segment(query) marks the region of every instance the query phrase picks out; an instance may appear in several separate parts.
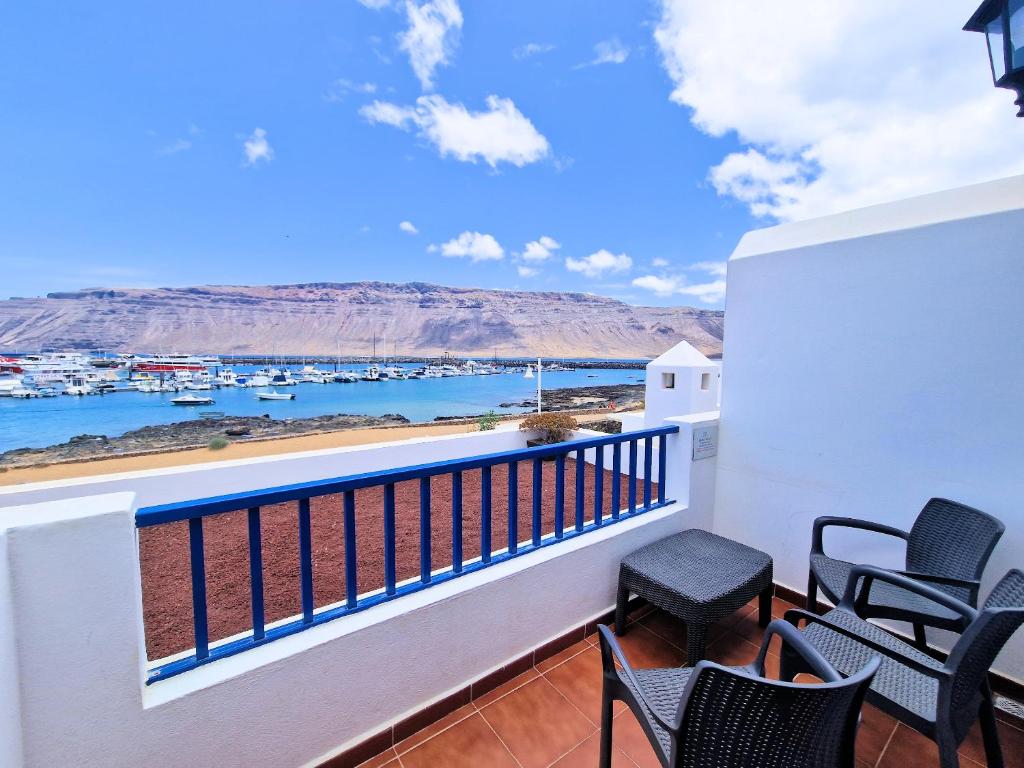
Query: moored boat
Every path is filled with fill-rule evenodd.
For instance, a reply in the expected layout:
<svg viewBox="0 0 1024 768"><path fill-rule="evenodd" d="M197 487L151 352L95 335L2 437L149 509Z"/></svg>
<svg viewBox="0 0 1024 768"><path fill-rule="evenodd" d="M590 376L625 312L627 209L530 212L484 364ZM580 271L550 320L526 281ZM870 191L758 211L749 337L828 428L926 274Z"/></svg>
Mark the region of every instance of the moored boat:
<svg viewBox="0 0 1024 768"><path fill-rule="evenodd" d="M293 400L297 396L293 393L280 393L276 391L268 393L257 393L257 399L262 400Z"/></svg>
<svg viewBox="0 0 1024 768"><path fill-rule="evenodd" d="M196 405L209 405L215 402L213 398L205 396L199 396L190 394L186 394L172 399L171 403L175 405L187 406Z"/></svg>

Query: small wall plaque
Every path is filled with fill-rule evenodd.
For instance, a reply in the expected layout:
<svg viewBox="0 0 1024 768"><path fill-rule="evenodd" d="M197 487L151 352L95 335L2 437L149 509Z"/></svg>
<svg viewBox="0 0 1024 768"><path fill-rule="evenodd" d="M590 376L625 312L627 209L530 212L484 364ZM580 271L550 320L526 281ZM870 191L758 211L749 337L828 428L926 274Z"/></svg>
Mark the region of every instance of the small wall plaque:
<svg viewBox="0 0 1024 768"><path fill-rule="evenodd" d="M700 427L695 428L693 432L692 459L697 460L713 457L717 455L718 431L718 425L711 425L713 426Z"/></svg>

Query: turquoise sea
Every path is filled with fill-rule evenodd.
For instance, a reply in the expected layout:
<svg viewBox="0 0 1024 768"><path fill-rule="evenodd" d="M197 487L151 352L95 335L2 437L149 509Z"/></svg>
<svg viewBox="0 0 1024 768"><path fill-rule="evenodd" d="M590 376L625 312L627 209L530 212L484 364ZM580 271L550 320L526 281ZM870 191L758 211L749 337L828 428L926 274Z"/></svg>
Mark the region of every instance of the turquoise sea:
<svg viewBox="0 0 1024 768"><path fill-rule="evenodd" d="M201 418L200 411L219 411L229 415L269 415L274 418L303 417L338 413L366 415L400 414L414 422L428 422L439 416L475 415L491 410L501 413L526 410L522 408L499 408L500 403L521 401L535 396L536 379L526 379L521 373L341 384L302 384L277 390L297 394L294 401L257 401L259 389L230 387L194 393L216 399L211 406L189 407L171 405L172 393L122 392L82 397L65 396L28 399L0 398L0 452L22 447L45 447L82 434L116 436L141 427ZM641 382L645 371L604 368L543 372L542 389ZM255 371L257 366L234 365L236 373ZM344 369L362 371L363 365L344 365ZM332 372L335 366L318 366ZM411 370L418 366L398 366Z"/></svg>

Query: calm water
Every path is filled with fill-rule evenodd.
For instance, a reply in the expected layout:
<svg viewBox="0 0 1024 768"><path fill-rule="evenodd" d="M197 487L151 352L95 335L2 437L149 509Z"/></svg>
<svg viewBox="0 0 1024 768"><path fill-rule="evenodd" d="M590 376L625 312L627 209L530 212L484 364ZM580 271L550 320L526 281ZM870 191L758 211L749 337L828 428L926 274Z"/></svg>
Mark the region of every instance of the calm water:
<svg viewBox="0 0 1024 768"><path fill-rule="evenodd" d="M229 388L193 393L214 398L213 406L173 406L170 401L178 394L123 392L98 396L21 399L0 398L0 452L21 447L42 447L65 441L78 434L116 436L141 427L200 418L198 411L217 410L229 415L269 415L275 418L302 417L339 413L367 415L400 414L415 422L431 421L438 416L476 415L492 409L497 412L517 412L525 409L497 407L503 402L522 401L535 395L536 379L525 379L521 373L398 381L360 382L349 384L302 384L277 390L297 394L294 401L258 401L255 393L269 389ZM543 373L542 381L544 390L565 387L640 382L644 377L644 370L582 369L575 371ZM255 370L256 366L231 366L238 373ZM364 366L342 366L358 372ZM417 366L403 366L410 370Z"/></svg>

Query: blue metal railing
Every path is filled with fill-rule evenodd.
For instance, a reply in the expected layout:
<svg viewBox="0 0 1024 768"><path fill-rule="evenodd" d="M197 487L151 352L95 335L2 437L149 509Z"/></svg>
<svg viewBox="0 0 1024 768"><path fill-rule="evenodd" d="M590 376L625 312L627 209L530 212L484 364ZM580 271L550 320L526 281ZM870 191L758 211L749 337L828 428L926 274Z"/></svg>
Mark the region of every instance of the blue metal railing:
<svg viewBox="0 0 1024 768"><path fill-rule="evenodd" d="M194 653L148 670L148 684L370 607L642 513L671 504L665 489L667 449L666 436L679 432L677 425L355 475L144 508L136 512L136 526L142 528L187 520L193 604ZM203 532L203 519L212 515L247 510L252 629L245 637L210 645ZM298 517L300 616L267 628L264 607L264 581L260 516L262 507L297 501ZM345 598L342 603L317 611L314 602L313 553L310 505L313 498L337 494L343 495ZM383 487L384 588L360 596L358 589L356 518L356 490ZM395 484L419 479L420 577L397 583ZM432 572L431 477L451 477L452 563L449 570ZM463 472L481 471L481 515L479 557L466 562L462 551ZM492 552L492 467L507 465L508 548ZM532 461L532 506L530 540L518 541L518 463ZM542 528L544 459L555 459L554 531L545 537ZM565 460L575 453L575 504L569 528L565 519ZM592 521L587 522L584 455L587 449L596 449ZM604 447L612 446L611 508L604 514ZM622 444L628 445L627 497L625 507L621 503ZM655 442L658 450L657 499L652 498L652 465ZM644 443L643 478L637 476L639 443ZM638 483L642 483L642 503L638 506Z"/></svg>

